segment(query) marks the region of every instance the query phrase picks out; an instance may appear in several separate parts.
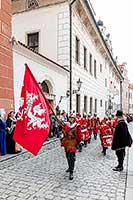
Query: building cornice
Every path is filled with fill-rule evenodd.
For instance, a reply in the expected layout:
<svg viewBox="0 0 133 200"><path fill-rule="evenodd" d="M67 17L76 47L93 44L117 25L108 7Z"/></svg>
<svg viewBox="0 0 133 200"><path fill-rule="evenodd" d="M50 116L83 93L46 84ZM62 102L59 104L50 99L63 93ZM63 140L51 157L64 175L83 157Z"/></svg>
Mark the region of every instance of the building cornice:
<svg viewBox="0 0 133 200"><path fill-rule="evenodd" d="M35 10L40 8L52 6L67 2L69 1L67 0L38 0L39 6L35 8L31 8L31 9L26 7L26 0L14 0L16 1L12 1L12 14L16 14L26 12L33 10Z"/></svg>
<svg viewBox="0 0 133 200"><path fill-rule="evenodd" d="M104 50L100 50L106 53L106 56L109 60L112 66L114 66L114 68L119 76L120 80L124 80L124 79L115 61L114 60L113 56L112 56L110 51L106 43L98 26L92 11L90 7L90 5L89 5L87 0L79 0L80 3L86 12L88 16L88 17L90 21L90 15L91 17L91 24L89 28L91 33L91 35L93 35L95 38L95 42L97 45L99 40L100 42L100 46L102 43L102 49ZM91 32L92 28L94 30Z"/></svg>

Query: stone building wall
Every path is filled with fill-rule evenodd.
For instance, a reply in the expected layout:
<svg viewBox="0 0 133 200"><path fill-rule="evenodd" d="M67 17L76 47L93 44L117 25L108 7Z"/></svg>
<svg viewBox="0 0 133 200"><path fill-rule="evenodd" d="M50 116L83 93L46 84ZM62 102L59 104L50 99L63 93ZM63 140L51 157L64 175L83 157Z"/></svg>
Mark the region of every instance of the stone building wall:
<svg viewBox="0 0 133 200"><path fill-rule="evenodd" d="M7 111L13 109L13 100L14 96L13 91L13 63L12 52L11 33L11 0L0 0L0 108L5 108Z"/></svg>

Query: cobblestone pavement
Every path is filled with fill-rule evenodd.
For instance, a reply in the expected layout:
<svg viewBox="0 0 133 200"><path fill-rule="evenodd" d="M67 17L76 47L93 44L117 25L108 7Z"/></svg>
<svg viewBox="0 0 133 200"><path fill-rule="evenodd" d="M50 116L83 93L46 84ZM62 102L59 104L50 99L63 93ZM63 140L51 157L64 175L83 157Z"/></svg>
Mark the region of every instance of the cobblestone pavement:
<svg viewBox="0 0 133 200"><path fill-rule="evenodd" d="M19 162L23 162L22 161L30 159L34 157L32 154L25 150L24 149L21 153L17 154L8 154L4 156L1 156L0 159L0 170L3 169L4 169L10 166L14 165ZM55 138L51 138L50 140L45 142L45 143L42 147L39 153L40 154L42 154L44 151L51 150L51 149L56 147L57 145L57 140L59 139Z"/></svg>
<svg viewBox="0 0 133 200"><path fill-rule="evenodd" d="M6 165L5 168L0 170L0 200L4 199L11 200L73 200L124 200L125 193L126 177L126 160L125 163L125 170L122 172L116 172L112 171L112 167L116 166L116 158L113 151L108 149L107 156L103 157L101 153L100 140L95 141L93 139L91 143L88 147L83 149L83 152L77 153L76 168L75 166L74 178L72 181L68 180L68 175L65 171L67 167L67 165L63 148L60 147L59 141L55 141L53 148L48 148L39 155L31 158L27 160L17 162L12 164L12 166Z"/></svg>

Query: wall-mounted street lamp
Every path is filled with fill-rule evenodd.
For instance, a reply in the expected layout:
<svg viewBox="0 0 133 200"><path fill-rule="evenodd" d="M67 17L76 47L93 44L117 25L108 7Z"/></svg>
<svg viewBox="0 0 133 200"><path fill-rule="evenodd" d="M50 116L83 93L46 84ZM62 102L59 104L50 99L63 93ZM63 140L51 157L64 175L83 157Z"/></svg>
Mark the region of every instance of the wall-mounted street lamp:
<svg viewBox="0 0 133 200"><path fill-rule="evenodd" d="M77 83L77 89L74 89L72 92L72 94L76 94L80 91L82 83L83 82L79 79L81 78L79 78L76 83ZM66 92L66 96L60 96L59 102L58 102L57 106L59 106L59 105L62 101L64 99L70 97L70 90L67 90Z"/></svg>
<svg viewBox="0 0 133 200"><path fill-rule="evenodd" d="M75 94L79 92L81 88L82 82L80 79L80 77L76 83L77 83L77 89L75 90L73 90L73 94Z"/></svg>
<svg viewBox="0 0 133 200"><path fill-rule="evenodd" d="M80 79L81 78L79 78L76 83L77 83L77 89L74 89L72 92L72 94L75 94L79 92L81 88L82 82ZM66 95L68 98L70 96L70 92L71 91L67 90Z"/></svg>

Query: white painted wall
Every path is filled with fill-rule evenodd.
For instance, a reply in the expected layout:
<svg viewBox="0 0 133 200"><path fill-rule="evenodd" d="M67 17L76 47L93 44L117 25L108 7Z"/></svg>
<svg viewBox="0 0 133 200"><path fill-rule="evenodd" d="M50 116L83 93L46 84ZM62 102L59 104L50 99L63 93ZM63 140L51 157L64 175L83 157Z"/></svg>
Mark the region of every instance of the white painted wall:
<svg viewBox="0 0 133 200"><path fill-rule="evenodd" d="M69 8L67 3L63 3L65 4L59 4L52 6L44 7L37 9L32 10L25 12L20 13L13 15L12 22L12 33L15 38L25 44L27 44L27 34L30 33L35 32L39 32L39 52L44 55L61 64L62 65L68 65L68 54L69 36L68 38L69 30L69 25L68 27L69 19Z"/></svg>
<svg viewBox="0 0 133 200"><path fill-rule="evenodd" d="M56 65L44 60L44 59L27 49L23 47L19 48L21 47L15 46L13 52L14 74L14 83L15 105L15 109L17 112L19 105L19 100L21 92L21 88L22 86L25 68L25 63L27 63L30 69L38 82L42 82L45 80L49 80L52 85L53 89L53 94L57 95L56 96L56 105L57 105L60 99L60 96L64 96L66 95L68 80L68 73L69 72L65 71ZM64 98L59 106L62 111L63 109L67 111L67 99Z"/></svg>
<svg viewBox="0 0 133 200"><path fill-rule="evenodd" d="M113 111L111 111L115 114L117 110L119 110L121 108L120 101L120 81L116 75L113 69L111 67L110 70L110 76L109 81L110 79L110 85L109 89L112 100L113 107Z"/></svg>
<svg viewBox="0 0 133 200"><path fill-rule="evenodd" d="M122 100L123 106L122 104L123 111L124 113L128 113L129 109L129 97L128 99L129 87L128 89L129 85L129 82L128 77L127 70L125 65L123 65L123 70L122 68L123 72L122 74L124 78L122 86Z"/></svg>
<svg viewBox="0 0 133 200"><path fill-rule="evenodd" d="M129 88L130 97L129 100L129 113L132 114L133 114L133 88Z"/></svg>
<svg viewBox="0 0 133 200"><path fill-rule="evenodd" d="M93 114L94 112L94 100L97 99L97 112L100 118L104 117L105 113L105 101L109 102L108 101L109 97L109 87L110 77L109 64L96 48L86 29L80 20L80 19L76 13L74 13L73 18L73 57L73 88L76 88L76 81L77 81L79 77L83 83L82 86L81 90L79 93L81 96L81 112L83 111L84 101L83 103L84 96L85 94L88 98L88 113L89 111L89 106L90 102L89 101L91 96L93 99ZM76 35L80 40L80 65L75 62L75 39ZM88 61L87 66L87 70L84 69L83 63L84 59L83 54L83 47L84 45L87 49L88 54L87 61ZM89 71L89 53L91 53L93 58L93 74L91 75ZM96 59L97 63L97 78L94 77L94 59ZM73 110L75 110L75 103L76 97L77 96L73 95ZM100 64L102 64L102 72L100 72ZM105 87L105 79L107 79L107 87ZM118 98L113 101L117 101L118 104L119 102L119 98ZM100 100L102 100L102 108L100 105ZM119 88L118 85L117 88Z"/></svg>

